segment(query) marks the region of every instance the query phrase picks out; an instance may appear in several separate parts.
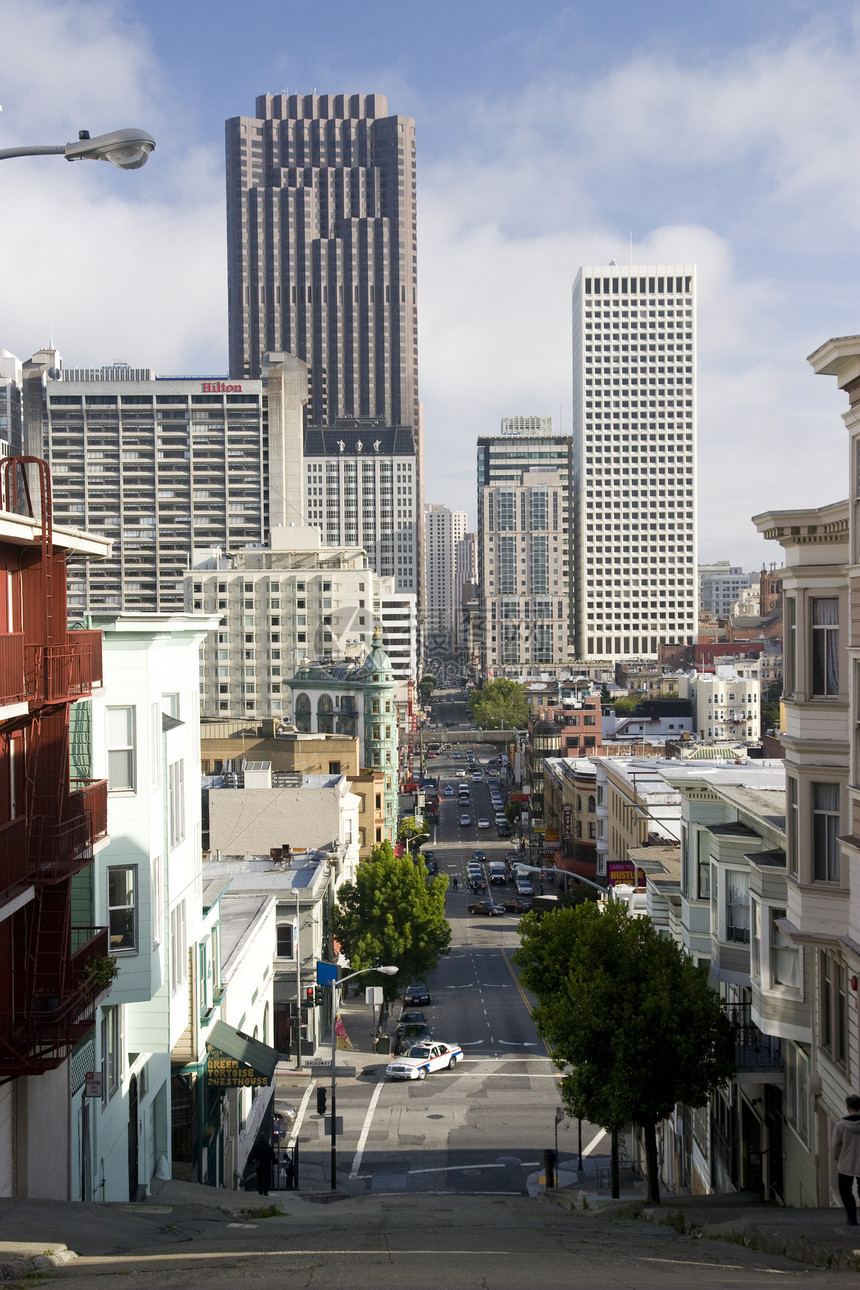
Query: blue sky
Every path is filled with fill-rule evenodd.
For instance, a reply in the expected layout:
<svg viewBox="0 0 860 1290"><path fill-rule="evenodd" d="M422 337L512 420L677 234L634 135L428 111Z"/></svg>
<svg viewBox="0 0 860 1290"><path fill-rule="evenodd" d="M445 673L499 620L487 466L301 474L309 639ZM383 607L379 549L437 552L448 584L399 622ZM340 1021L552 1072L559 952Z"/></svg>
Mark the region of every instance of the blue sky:
<svg viewBox="0 0 860 1290"><path fill-rule="evenodd" d="M263 0L242 8L224 2L3 0L2 146L67 139L128 124L149 127L159 144L149 166L129 176L106 166L37 159L8 163L0 204L4 283L0 344L23 358L53 337L68 366L124 360L165 373L224 373L227 365L222 123L228 116L252 113L256 95L267 91L387 93L390 110L416 118L419 169L420 375L425 417L427 498L474 511L474 440L512 413L550 414L561 429L570 430L570 287L579 264L628 259L630 237L636 262L695 262L699 267L699 547L702 560L728 558L751 569L781 554L758 539L748 517L767 508L829 502L847 494L843 397L804 360L825 338L858 332L858 58L860 6L847 0L712 0L590 0L570 4L476 0L407 6L375 0L359 5Z"/></svg>

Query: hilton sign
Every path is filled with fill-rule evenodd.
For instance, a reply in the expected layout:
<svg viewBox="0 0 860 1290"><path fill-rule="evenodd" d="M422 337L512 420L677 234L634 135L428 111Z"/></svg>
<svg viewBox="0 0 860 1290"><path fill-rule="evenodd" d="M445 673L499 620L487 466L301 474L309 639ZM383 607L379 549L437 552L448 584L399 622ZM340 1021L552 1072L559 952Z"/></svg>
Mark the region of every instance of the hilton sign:
<svg viewBox="0 0 860 1290"><path fill-rule="evenodd" d="M223 393L242 392L243 388L241 384L229 384L219 381L201 383L201 389L203 393Z"/></svg>

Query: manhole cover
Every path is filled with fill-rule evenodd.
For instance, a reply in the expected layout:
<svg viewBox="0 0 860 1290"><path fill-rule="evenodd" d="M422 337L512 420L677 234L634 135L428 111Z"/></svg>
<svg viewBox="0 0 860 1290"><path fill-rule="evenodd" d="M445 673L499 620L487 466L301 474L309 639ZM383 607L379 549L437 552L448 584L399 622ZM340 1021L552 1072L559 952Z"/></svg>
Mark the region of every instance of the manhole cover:
<svg viewBox="0 0 860 1290"><path fill-rule="evenodd" d="M440 1120L444 1118L444 1116L439 1114L431 1114L426 1117L432 1120Z"/></svg>
<svg viewBox="0 0 860 1290"><path fill-rule="evenodd" d="M498 1157L496 1163L503 1165L507 1165L516 1166L521 1164L521 1158L509 1156L501 1156L503 1157Z"/></svg>

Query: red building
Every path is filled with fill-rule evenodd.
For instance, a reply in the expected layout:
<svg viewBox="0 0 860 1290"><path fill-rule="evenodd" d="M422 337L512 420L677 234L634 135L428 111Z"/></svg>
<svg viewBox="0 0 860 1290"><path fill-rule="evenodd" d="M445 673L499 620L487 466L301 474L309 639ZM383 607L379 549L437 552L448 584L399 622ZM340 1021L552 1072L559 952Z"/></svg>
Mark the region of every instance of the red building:
<svg viewBox="0 0 860 1290"><path fill-rule="evenodd" d="M31 1176L40 1167L31 1149L43 1102L31 1078L59 1068L94 1028L95 1000L105 985L94 961L108 957L108 929L92 926L92 899L89 876L95 842L107 834L107 782L71 780L69 750L70 707L102 682L101 632L68 630L66 614L66 558L105 558L111 544L83 533L53 531L49 474L45 462L25 458L0 460L0 552L5 594L0 599L0 1118L13 1129L0 1152L0 1195L46 1194ZM62 1170L63 1143L54 1143L56 1166Z"/></svg>

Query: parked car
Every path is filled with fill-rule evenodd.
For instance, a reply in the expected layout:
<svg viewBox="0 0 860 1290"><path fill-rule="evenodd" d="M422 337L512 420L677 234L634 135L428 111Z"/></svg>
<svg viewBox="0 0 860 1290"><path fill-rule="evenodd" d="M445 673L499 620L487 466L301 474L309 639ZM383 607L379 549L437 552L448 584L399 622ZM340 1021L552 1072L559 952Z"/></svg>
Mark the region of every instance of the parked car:
<svg viewBox="0 0 860 1290"><path fill-rule="evenodd" d="M491 917L504 916L506 912L503 905L488 901L480 901L472 904L467 907L469 915L481 915Z"/></svg>
<svg viewBox="0 0 860 1290"><path fill-rule="evenodd" d="M419 1010L406 1010L402 1010L398 1019L398 1026L403 1026L413 1024L421 1024L428 1025L427 1019L424 1013Z"/></svg>
<svg viewBox="0 0 860 1290"><path fill-rule="evenodd" d="M407 986L403 996L405 1004L419 1007L430 1006L432 1001L431 996L426 984L421 983L417 983Z"/></svg>
<svg viewBox="0 0 860 1290"><path fill-rule="evenodd" d="M402 1026L398 1025L395 1036L394 1053L399 1054L405 1053L416 1044L431 1039L430 1028L424 1023L411 1023Z"/></svg>

